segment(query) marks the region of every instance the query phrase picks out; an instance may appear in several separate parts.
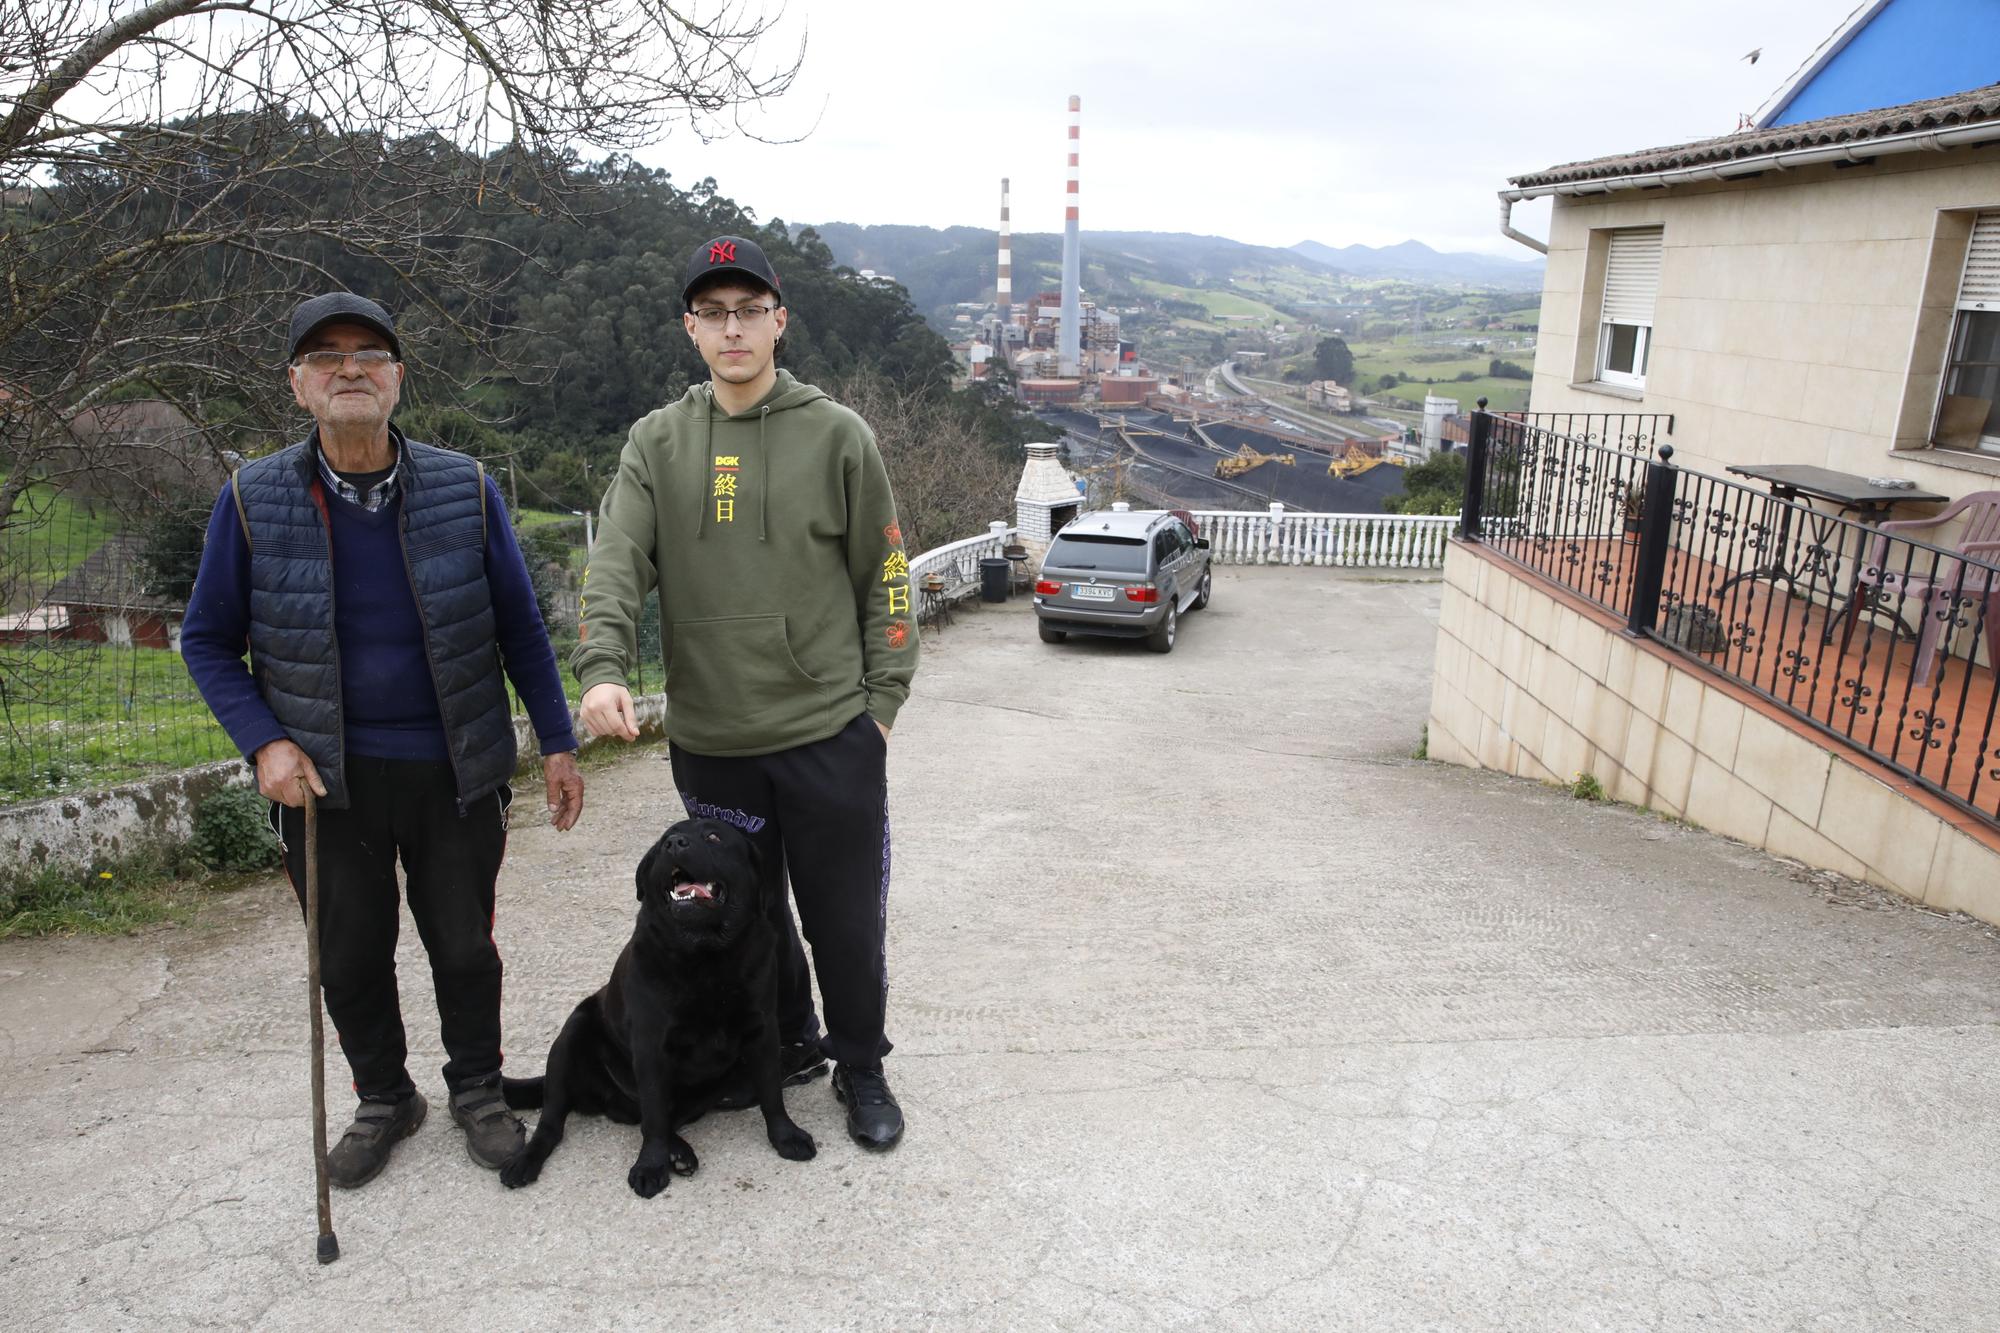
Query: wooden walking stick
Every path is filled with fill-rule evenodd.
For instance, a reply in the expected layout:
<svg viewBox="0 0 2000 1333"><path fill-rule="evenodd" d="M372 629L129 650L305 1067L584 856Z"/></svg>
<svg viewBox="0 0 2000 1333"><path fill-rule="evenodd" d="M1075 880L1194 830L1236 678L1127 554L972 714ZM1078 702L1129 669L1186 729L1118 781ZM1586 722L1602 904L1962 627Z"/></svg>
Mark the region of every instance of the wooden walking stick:
<svg viewBox="0 0 2000 1333"><path fill-rule="evenodd" d="M318 841L316 799L308 781L300 779L304 800L305 874L309 1004L311 1024L311 1081L314 1155L318 1220L317 1259L322 1266L339 1259L339 1246L331 1221L325 1116L324 1059L319 922Z"/></svg>

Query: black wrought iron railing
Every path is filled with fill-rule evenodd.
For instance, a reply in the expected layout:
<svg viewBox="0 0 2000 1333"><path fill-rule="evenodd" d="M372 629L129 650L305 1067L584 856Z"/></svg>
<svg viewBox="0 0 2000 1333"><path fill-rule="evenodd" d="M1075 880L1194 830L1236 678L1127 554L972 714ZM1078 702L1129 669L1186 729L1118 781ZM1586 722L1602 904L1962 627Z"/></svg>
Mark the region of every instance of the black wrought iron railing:
<svg viewBox="0 0 2000 1333"><path fill-rule="evenodd" d="M1575 441L1643 454L1669 441L1674 432L1675 414L1641 413L1542 413L1515 411L1492 415Z"/></svg>
<svg viewBox="0 0 2000 1333"><path fill-rule="evenodd" d="M1968 812L2000 826L2000 695L1994 669L2000 654L2000 543L1938 544L1751 486L1673 465L1672 446L1646 430L1573 437L1537 420L1479 412L1473 417L1462 534L1625 619L1628 633L1656 641L1702 667L1752 690L1798 720L1869 755Z"/></svg>

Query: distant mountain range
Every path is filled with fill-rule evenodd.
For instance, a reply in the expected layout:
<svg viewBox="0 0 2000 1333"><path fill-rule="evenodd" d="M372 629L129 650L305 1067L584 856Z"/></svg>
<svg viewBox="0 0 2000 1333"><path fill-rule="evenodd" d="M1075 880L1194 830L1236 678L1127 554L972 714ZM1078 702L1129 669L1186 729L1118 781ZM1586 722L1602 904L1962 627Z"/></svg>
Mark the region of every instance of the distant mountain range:
<svg viewBox="0 0 2000 1333"><path fill-rule="evenodd" d="M1082 239L1086 289L1110 295L1138 279L1221 291L1240 278L1266 279L1289 270L1310 287L1339 283L1340 277L1397 278L1411 282L1538 290L1544 264L1463 253L1440 253L1416 241L1377 249L1359 245L1337 248L1306 240L1288 249L1252 246L1226 238L1178 233L1084 231ZM888 274L904 285L918 309L933 316L957 302L992 299L996 240L993 230L961 226L944 229L899 225L861 225L835 222L812 226L841 265ZM1058 280L1062 237L1052 232L1015 232L1012 237L1015 297L1020 301ZM807 228L794 223L794 236Z"/></svg>
<svg viewBox="0 0 2000 1333"><path fill-rule="evenodd" d="M1322 264L1361 277L1393 277L1416 281L1453 281L1510 288L1539 289L1542 284L1545 260L1518 260L1465 252L1443 253L1415 240L1380 248L1356 245L1335 248L1310 239L1293 245L1290 250Z"/></svg>

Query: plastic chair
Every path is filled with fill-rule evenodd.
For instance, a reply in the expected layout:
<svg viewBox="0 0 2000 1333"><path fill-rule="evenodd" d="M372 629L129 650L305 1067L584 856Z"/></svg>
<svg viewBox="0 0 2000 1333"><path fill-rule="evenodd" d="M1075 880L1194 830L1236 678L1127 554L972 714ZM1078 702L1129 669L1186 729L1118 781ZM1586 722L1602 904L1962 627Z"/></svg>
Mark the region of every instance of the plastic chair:
<svg viewBox="0 0 2000 1333"><path fill-rule="evenodd" d="M1952 622L1960 606L1983 603L1989 658L1999 670L2000 666L2000 575L1981 565L1967 565L1961 557L2000 563L2000 490L1968 493L1930 518L1882 522L1855 576L1856 585L1840 615L1844 623L1841 639L1842 653L1848 648L1861 607L1868 602L1892 606L1898 598L1917 609L1921 619L1911 677L1916 685L1929 686L1935 678L1937 657L1946 626ZM1953 557L1937 557L1933 566L1919 570L1920 551L1910 560L1908 569L1890 568L1890 532L1911 533L1942 526L1963 513L1967 517Z"/></svg>

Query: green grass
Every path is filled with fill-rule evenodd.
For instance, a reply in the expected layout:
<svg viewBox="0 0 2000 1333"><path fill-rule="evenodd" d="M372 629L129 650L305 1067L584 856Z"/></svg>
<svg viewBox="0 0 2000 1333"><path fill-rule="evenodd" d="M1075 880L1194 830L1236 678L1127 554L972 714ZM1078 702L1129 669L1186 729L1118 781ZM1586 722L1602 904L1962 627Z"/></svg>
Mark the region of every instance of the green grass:
<svg viewBox="0 0 2000 1333"><path fill-rule="evenodd" d="M66 791L91 789L155 772L234 756L235 750L205 705L178 655L167 650L99 645L32 648L0 646L0 678L6 685L5 707L0 712L0 801L34 799Z"/></svg>
<svg viewBox="0 0 2000 1333"><path fill-rule="evenodd" d="M1431 334L1401 335L1390 341L1354 341L1349 344L1355 356L1355 381L1360 393L1379 399L1397 399L1419 411L1428 392L1457 399L1467 411L1483 396L1493 411L1518 410L1528 406L1530 381L1494 378L1485 373L1495 358L1532 368L1533 352L1515 345L1523 335ZM1384 391L1374 387L1380 376L1394 371L1410 376L1412 381ZM1490 350L1474 353L1451 342L1468 337L1478 337ZM1460 382L1454 377L1464 371L1476 372L1476 378Z"/></svg>
<svg viewBox="0 0 2000 1333"><path fill-rule="evenodd" d="M552 511L528 508L511 511L511 517L518 528L530 530L557 524L573 524L577 526L579 545L584 521L580 516L561 511Z"/></svg>
<svg viewBox="0 0 2000 1333"><path fill-rule="evenodd" d="M0 537L0 609L10 612L28 609L39 603L42 595L96 551L118 528L114 517L93 512L87 503L56 492L44 484L34 484L22 491Z"/></svg>
<svg viewBox="0 0 2000 1333"><path fill-rule="evenodd" d="M211 877L186 846L154 848L111 862L80 870L58 869L10 873L0 880L0 939L25 936L121 934L162 922L184 923L193 917L200 898L218 887L242 883L242 877Z"/></svg>
<svg viewBox="0 0 2000 1333"><path fill-rule="evenodd" d="M1149 279L1133 278L1133 285L1149 295L1201 305L1212 316L1249 316L1262 323L1284 322L1286 318L1269 305L1234 293L1212 291L1178 286Z"/></svg>
<svg viewBox="0 0 2000 1333"><path fill-rule="evenodd" d="M1441 383L1432 386L1417 382L1400 385L1390 390L1368 390L1366 395L1376 398L1397 398L1420 410L1428 393L1456 399L1464 411L1471 411L1480 397L1488 398L1489 411L1508 411L1525 409L1531 395L1528 381L1495 379L1482 377L1473 381Z"/></svg>

